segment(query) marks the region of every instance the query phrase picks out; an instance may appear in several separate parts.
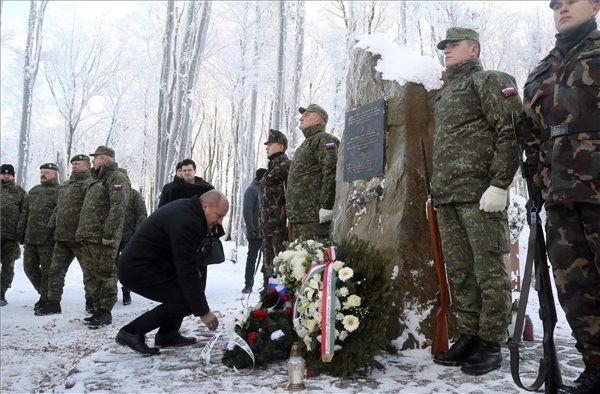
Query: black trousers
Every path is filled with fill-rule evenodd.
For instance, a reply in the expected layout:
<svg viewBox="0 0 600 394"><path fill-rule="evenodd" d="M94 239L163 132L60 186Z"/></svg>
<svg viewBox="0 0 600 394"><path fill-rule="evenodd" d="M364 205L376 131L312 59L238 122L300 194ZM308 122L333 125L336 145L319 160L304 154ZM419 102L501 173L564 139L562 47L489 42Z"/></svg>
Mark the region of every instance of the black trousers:
<svg viewBox="0 0 600 394"><path fill-rule="evenodd" d="M248 239L248 250L246 262L245 273L245 286L252 286L254 282L254 275L255 269L257 262L257 257L262 245L262 239Z"/></svg>
<svg viewBox="0 0 600 394"><path fill-rule="evenodd" d="M132 291L148 299L162 303L153 309L146 312L128 324L137 332L145 334L159 327L159 333L167 335L179 331L181 325L184 318L192 313L189 307L185 296L179 284L178 280L175 276L172 280L158 285L140 287L127 283L126 286ZM206 267L201 267L201 274L206 278Z"/></svg>

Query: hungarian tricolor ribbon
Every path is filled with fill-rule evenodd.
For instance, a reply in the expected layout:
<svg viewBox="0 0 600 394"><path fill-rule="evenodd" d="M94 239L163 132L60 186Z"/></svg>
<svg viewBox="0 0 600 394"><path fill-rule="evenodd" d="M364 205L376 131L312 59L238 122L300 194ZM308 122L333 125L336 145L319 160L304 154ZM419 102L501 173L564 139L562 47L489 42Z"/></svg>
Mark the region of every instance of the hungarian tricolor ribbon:
<svg viewBox="0 0 600 394"><path fill-rule="evenodd" d="M337 274L332 265L336 260L335 246L326 248L326 253L328 258L327 262L312 265L303 279L299 294L302 294L309 281L318 273L323 272L321 302L321 356L323 362L331 362L334 356L335 336L336 298L336 286ZM297 298L294 308L294 318L299 315L297 308Z"/></svg>

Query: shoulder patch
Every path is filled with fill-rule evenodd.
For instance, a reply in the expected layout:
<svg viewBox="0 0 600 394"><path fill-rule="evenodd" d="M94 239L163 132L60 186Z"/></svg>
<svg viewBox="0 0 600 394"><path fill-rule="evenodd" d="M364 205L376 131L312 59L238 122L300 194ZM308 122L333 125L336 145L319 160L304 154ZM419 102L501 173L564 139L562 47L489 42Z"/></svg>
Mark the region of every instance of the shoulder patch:
<svg viewBox="0 0 600 394"><path fill-rule="evenodd" d="M333 142L329 142L325 143L325 148L328 149L334 149L336 146L337 145Z"/></svg>
<svg viewBox="0 0 600 394"><path fill-rule="evenodd" d="M517 94L517 89L513 86L512 86L502 89L502 92L505 97L509 97Z"/></svg>
<svg viewBox="0 0 600 394"><path fill-rule="evenodd" d="M113 186L113 190L119 191L123 190L123 185L121 184L116 184L114 185Z"/></svg>

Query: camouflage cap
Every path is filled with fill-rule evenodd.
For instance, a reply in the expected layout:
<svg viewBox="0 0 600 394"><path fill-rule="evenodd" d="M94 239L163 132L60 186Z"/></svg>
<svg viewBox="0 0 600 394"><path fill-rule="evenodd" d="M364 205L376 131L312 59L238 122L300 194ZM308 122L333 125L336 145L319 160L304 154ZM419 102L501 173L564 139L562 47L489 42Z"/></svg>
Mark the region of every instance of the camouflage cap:
<svg viewBox="0 0 600 394"><path fill-rule="evenodd" d="M90 156L92 156L103 155L108 156L114 159L115 157L115 151L112 149L106 146L98 146L95 152L90 154Z"/></svg>
<svg viewBox="0 0 600 394"><path fill-rule="evenodd" d="M272 143L278 143L283 144L287 149L288 143L288 141L286 136L280 131L274 129L270 129L267 141L264 144L266 145Z"/></svg>
<svg viewBox="0 0 600 394"><path fill-rule="evenodd" d="M82 154L78 154L74 156L73 156L70 161L72 163L75 161L85 161L90 162L90 158L88 155Z"/></svg>
<svg viewBox="0 0 600 394"><path fill-rule="evenodd" d="M10 164L2 164L0 168L0 173L4 174L6 173L14 176L15 175L15 171L13 166Z"/></svg>
<svg viewBox="0 0 600 394"><path fill-rule="evenodd" d="M447 30L445 39L441 41L437 44L437 49L443 50L448 42L466 40L466 39L475 41L479 42L479 34L475 31L468 28L452 27Z"/></svg>
<svg viewBox="0 0 600 394"><path fill-rule="evenodd" d="M45 169L47 169L55 171L59 171L59 170L58 166L54 163L53 163L49 162L51 163L46 163L40 166L40 170Z"/></svg>
<svg viewBox="0 0 600 394"><path fill-rule="evenodd" d="M327 123L328 121L328 113L320 106L316 104L311 104L306 107L307 108L301 107L299 109L299 113L302 114L305 112L312 112L316 113L323 118L324 122Z"/></svg>
<svg viewBox="0 0 600 394"><path fill-rule="evenodd" d="M555 6L561 1L559 0L551 0L549 4L549 7L554 10ZM595 3L600 2L600 0L593 0L592 3Z"/></svg>

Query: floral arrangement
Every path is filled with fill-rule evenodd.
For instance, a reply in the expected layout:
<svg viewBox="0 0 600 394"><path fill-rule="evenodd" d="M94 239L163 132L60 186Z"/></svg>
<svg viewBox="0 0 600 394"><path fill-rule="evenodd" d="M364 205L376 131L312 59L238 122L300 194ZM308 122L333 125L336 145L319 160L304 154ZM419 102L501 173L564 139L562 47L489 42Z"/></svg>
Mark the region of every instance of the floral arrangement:
<svg viewBox="0 0 600 394"><path fill-rule="evenodd" d="M326 261L325 249L323 244L312 240L303 240L299 239L291 243L287 246L286 250L278 254L273 261L276 276L291 294L295 294L300 287L309 267L313 264L322 263Z"/></svg>

